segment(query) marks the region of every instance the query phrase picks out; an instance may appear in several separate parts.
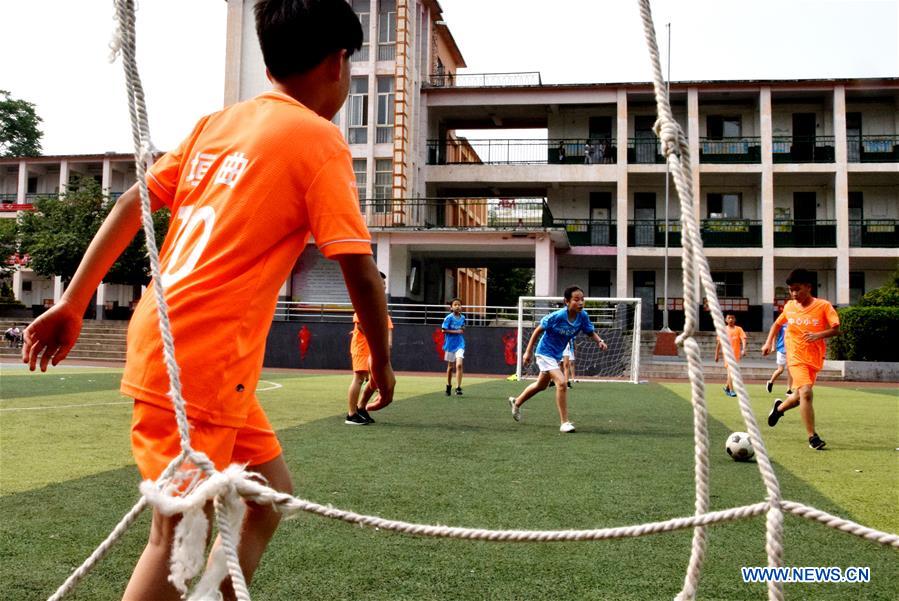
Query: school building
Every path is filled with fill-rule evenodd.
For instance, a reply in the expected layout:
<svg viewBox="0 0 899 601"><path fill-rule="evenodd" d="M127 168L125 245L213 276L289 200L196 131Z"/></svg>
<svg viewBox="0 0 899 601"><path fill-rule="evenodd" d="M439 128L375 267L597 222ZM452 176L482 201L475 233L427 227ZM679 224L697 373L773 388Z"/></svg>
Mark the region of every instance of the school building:
<svg viewBox="0 0 899 601"><path fill-rule="evenodd" d="M565 286L577 283L591 296L639 297L656 311L643 311L645 328L660 328L666 255L668 259L669 325L676 330L683 320L679 227L680 207L672 181L666 204L666 167L652 128L656 118L652 86L648 82L605 84L544 84L539 73L460 74L466 63L436 0L350 0L366 31L364 49L353 57L350 97L334 120L351 146L362 211L371 229L378 267L387 274L391 302L438 304L458 295L469 305L484 305L490 271L533 267L536 295L558 295ZM789 270L802 266L817 273L817 293L841 306L854 302L866 291L880 286L899 265L899 78L888 79L671 82L673 110L689 139L693 185L705 248L723 308L734 311L746 330L765 329L787 296L784 280ZM58 192L73 171L92 174L111 195L119 194L135 179L128 154L0 160L0 215L14 214L35 195ZM269 88L253 26L252 0L228 0L226 103L247 99ZM325 260L310 244L281 292L284 300L331 303L348 299L336 264ZM61 284L20 269L14 280L15 295L28 305L59 298ZM123 307L132 300L134 291L108 285L98 295L98 305ZM700 324L710 328L707 312L701 312Z"/></svg>

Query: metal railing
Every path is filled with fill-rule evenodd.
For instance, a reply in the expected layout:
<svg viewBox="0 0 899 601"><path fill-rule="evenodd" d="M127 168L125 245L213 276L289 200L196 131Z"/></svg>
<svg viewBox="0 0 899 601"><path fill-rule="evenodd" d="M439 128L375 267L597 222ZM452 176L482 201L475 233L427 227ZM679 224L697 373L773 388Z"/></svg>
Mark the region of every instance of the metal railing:
<svg viewBox="0 0 899 601"><path fill-rule="evenodd" d="M611 139L480 139L428 140L428 165L444 164L615 164L617 151Z"/></svg>
<svg viewBox="0 0 899 601"><path fill-rule="evenodd" d="M832 220L774 220L774 247L836 247L836 221Z"/></svg>
<svg viewBox="0 0 899 601"><path fill-rule="evenodd" d="M629 164L665 164L665 158L661 153L659 140L653 134L652 136L628 138L628 146L627 159Z"/></svg>
<svg viewBox="0 0 899 601"><path fill-rule="evenodd" d="M542 80L540 72L511 72L509 73L470 73L460 74L456 73L432 74L429 79L429 86L434 87L507 87L530 86L542 86Z"/></svg>
<svg viewBox="0 0 899 601"><path fill-rule="evenodd" d="M758 220L736 219L703 219L701 223L701 236L705 247L762 247L762 222Z"/></svg>
<svg viewBox="0 0 899 601"><path fill-rule="evenodd" d="M628 220L628 247L665 247L665 220ZM681 246L681 223L676 219L671 219L668 224L668 247L677 247Z"/></svg>
<svg viewBox="0 0 899 601"><path fill-rule="evenodd" d="M0 193L0 203L5 204L11 204L16 203L18 197L17 193Z"/></svg>
<svg viewBox="0 0 899 601"><path fill-rule="evenodd" d="M835 161L834 146L834 136L773 136L772 141L773 163L831 163Z"/></svg>
<svg viewBox="0 0 899 601"><path fill-rule="evenodd" d="M848 155L846 159L850 162L899 162L899 135L858 135L849 135L847 139Z"/></svg>
<svg viewBox="0 0 899 601"><path fill-rule="evenodd" d="M460 230L488 230L492 229L547 228L553 226L553 217L545 198L414 198L410 199L368 199L359 203L368 226L373 228L420 229L442 228Z"/></svg>
<svg viewBox="0 0 899 601"><path fill-rule="evenodd" d="M899 219L867 219L865 220L849 220L849 243L851 247L899 248Z"/></svg>
<svg viewBox="0 0 899 601"><path fill-rule="evenodd" d="M564 228L571 246L615 246L617 242L617 233L616 222L611 220L569 219L555 219L552 226Z"/></svg>
<svg viewBox="0 0 899 601"><path fill-rule="evenodd" d="M396 54L396 42L386 42L384 43L379 43L377 50L377 61L391 61L395 60Z"/></svg>
<svg viewBox="0 0 899 601"><path fill-rule="evenodd" d="M730 137L718 138L700 137L700 163L721 163L725 164L738 163L761 163L761 137Z"/></svg>
<svg viewBox="0 0 899 601"><path fill-rule="evenodd" d="M348 331L352 329L352 318L354 311L351 303L317 303L290 301L279 301L276 306L273 321L288 321L348 323ZM425 324L440 325L450 310L448 306L443 304L416 304L388 303L388 312L394 324ZM515 327L517 323L517 306L466 306L462 309L469 327Z"/></svg>

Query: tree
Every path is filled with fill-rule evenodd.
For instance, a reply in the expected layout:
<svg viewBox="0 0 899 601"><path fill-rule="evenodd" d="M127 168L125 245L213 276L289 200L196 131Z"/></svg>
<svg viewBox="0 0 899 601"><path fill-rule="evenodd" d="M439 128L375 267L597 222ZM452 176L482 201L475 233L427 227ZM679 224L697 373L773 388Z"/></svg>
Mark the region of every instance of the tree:
<svg viewBox="0 0 899 601"><path fill-rule="evenodd" d="M487 304L491 306L518 306L518 296L528 296L533 295L533 280L534 270L529 268L513 268L511 269L492 269L488 271L487 292Z"/></svg>
<svg viewBox="0 0 899 601"><path fill-rule="evenodd" d="M89 177L75 177L62 197L43 197L35 201L35 210L23 213L20 219L21 250L30 256L29 266L37 273L44 276L60 276L66 284L71 280L90 242L113 206L94 179ZM149 261L143 246L144 236L141 230L108 272L105 282L137 286L149 283ZM154 216L157 244L161 244L167 230L168 220L167 211L159 211Z"/></svg>
<svg viewBox="0 0 899 601"><path fill-rule="evenodd" d="M4 218L0 220L0 280L4 279L15 270L15 258L18 250L17 237L18 231L16 219Z"/></svg>
<svg viewBox="0 0 899 601"><path fill-rule="evenodd" d="M39 128L42 119L37 115L34 104L26 101L13 98L7 90L0 90L0 157L20 157L39 156L41 152L41 139L43 134Z"/></svg>

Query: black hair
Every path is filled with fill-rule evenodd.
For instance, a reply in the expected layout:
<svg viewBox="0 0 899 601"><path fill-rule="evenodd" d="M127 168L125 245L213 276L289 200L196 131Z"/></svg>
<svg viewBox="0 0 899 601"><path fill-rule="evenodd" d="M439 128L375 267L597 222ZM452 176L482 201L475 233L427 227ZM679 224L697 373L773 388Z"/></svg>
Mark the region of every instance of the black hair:
<svg viewBox="0 0 899 601"><path fill-rule="evenodd" d="M729 316L733 316L736 320L736 316L735 312L731 311L727 311L724 315L725 317Z"/></svg>
<svg viewBox="0 0 899 601"><path fill-rule="evenodd" d="M579 291L584 292L579 286L574 285L566 288L563 293L564 298L566 301L570 301L572 297L574 292Z"/></svg>
<svg viewBox="0 0 899 601"><path fill-rule="evenodd" d="M459 297L455 297L450 300L449 304L452 305L454 302L459 301L460 304L462 304L462 299L459 298Z"/></svg>
<svg viewBox="0 0 899 601"><path fill-rule="evenodd" d="M317 66L328 56L340 50L346 50L348 57L362 48L363 34L359 19L345 0L257 0L254 8L257 34L266 67L275 80L307 72Z"/></svg>
<svg viewBox="0 0 899 601"><path fill-rule="evenodd" d="M814 275L811 271L801 268L797 268L790 272L786 279L786 284L789 286L795 284L802 284L813 285L814 279Z"/></svg>

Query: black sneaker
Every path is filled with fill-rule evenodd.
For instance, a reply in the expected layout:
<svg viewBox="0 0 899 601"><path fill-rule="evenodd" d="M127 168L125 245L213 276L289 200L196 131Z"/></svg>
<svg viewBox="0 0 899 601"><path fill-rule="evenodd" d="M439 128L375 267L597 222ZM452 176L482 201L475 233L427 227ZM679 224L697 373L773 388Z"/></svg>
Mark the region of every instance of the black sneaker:
<svg viewBox="0 0 899 601"><path fill-rule="evenodd" d="M769 381L766 384L766 390L769 394L772 393L773 387L773 382Z"/></svg>
<svg viewBox="0 0 899 601"><path fill-rule="evenodd" d="M463 391L461 387L457 387L455 390L455 394L458 396L462 396L463 395Z"/></svg>
<svg viewBox="0 0 899 601"><path fill-rule="evenodd" d="M826 446L826 442L819 437L816 432L812 437L809 438L809 447L815 450L821 450Z"/></svg>
<svg viewBox="0 0 899 601"><path fill-rule="evenodd" d="M368 422L358 413L351 415L347 415L345 419L345 425L366 425L370 422Z"/></svg>
<svg viewBox="0 0 899 601"><path fill-rule="evenodd" d="M573 388L572 382L570 381L567 382L567 387L569 388Z"/></svg>
<svg viewBox="0 0 899 601"><path fill-rule="evenodd" d="M773 406L768 416L767 422L770 427L774 427L778 422L780 418L784 416L783 412L780 412L778 408L782 403L782 399L775 399Z"/></svg>
<svg viewBox="0 0 899 601"><path fill-rule="evenodd" d="M375 421L369 414L366 409L362 408L357 408L357 415L363 418L368 424L375 423Z"/></svg>
<svg viewBox="0 0 899 601"><path fill-rule="evenodd" d="M786 395L791 395L793 392L793 390L789 388L786 391Z"/></svg>
<svg viewBox="0 0 899 601"><path fill-rule="evenodd" d="M553 380L551 380L548 385L548 387L555 387L555 381Z"/></svg>
<svg viewBox="0 0 899 601"><path fill-rule="evenodd" d="M452 390L452 389L451 385L447 385L445 391L445 395L447 396L451 396Z"/></svg>

